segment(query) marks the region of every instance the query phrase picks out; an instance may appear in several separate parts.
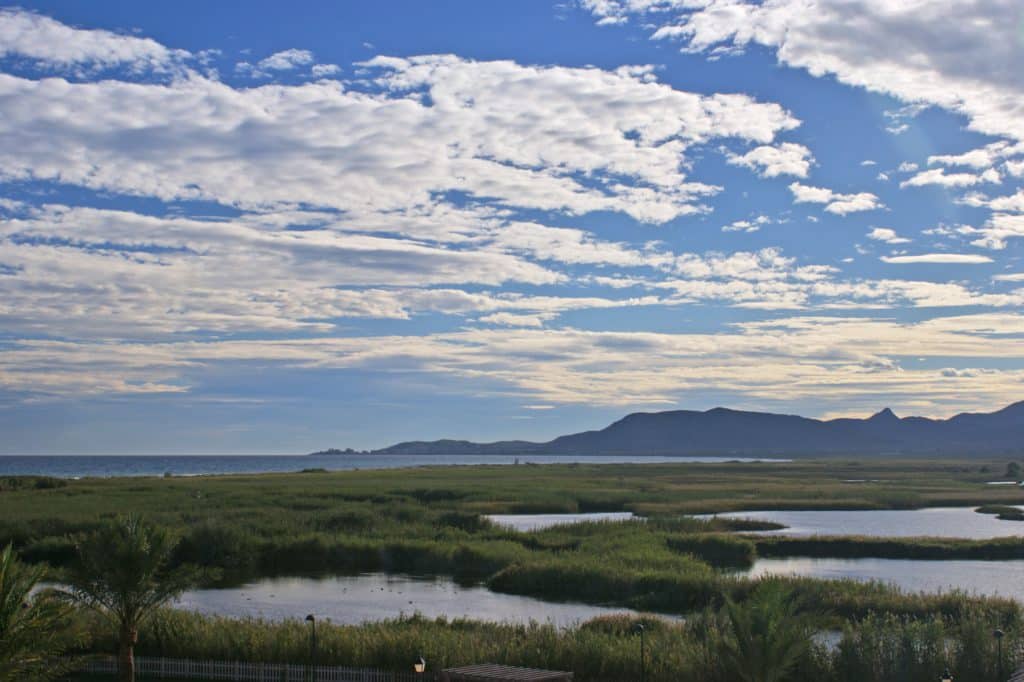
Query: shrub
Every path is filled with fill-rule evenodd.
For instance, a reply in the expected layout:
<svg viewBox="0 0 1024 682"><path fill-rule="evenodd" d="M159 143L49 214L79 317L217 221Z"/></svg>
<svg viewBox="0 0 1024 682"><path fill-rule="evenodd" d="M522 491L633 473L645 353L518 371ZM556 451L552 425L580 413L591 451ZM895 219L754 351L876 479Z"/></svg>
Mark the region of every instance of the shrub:
<svg viewBox="0 0 1024 682"><path fill-rule="evenodd" d="M666 538L666 543L669 548L677 552L692 554L713 566L727 568L746 568L752 566L757 556L755 545L751 540L734 536L718 534L693 534L689 535L671 536Z"/></svg>

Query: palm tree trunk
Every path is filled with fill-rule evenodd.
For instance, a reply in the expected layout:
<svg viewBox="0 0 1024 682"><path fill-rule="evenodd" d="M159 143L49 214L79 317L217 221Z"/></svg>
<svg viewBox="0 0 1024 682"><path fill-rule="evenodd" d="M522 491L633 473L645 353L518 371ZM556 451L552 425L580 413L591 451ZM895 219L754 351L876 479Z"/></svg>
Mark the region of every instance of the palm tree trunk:
<svg viewBox="0 0 1024 682"><path fill-rule="evenodd" d="M120 633L118 662L119 682L135 682L134 646L138 638L138 633L137 629L129 627L122 627Z"/></svg>

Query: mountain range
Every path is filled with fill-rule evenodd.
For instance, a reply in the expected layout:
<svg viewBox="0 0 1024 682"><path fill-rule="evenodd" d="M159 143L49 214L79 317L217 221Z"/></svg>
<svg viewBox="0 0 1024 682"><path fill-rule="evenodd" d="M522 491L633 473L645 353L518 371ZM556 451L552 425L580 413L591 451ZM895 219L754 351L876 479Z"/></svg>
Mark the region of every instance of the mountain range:
<svg viewBox="0 0 1024 682"><path fill-rule="evenodd" d="M866 419L848 418L821 420L799 416L715 408L704 412L683 410L632 413L602 429L561 436L548 442L510 441L479 443L461 440L410 441L375 450L370 454L439 455L443 454L506 455L550 454L557 455L803 456L853 454L860 455L909 454L1005 454L1024 453L1024 404L1023 400L993 413L962 413L947 419L916 417L900 418L887 408ZM341 453L338 449L316 454Z"/></svg>

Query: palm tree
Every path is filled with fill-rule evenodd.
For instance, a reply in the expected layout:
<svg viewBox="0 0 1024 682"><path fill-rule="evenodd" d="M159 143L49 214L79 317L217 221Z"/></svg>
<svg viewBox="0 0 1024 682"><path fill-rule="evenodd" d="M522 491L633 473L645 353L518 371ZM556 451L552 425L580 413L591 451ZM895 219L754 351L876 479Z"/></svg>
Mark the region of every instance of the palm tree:
<svg viewBox="0 0 1024 682"><path fill-rule="evenodd" d="M170 561L176 543L166 530L148 524L136 517L128 516L106 525L80 540L77 546L78 556L68 575L69 594L74 600L95 610L108 618L117 629L119 645L118 658L119 679L123 682L134 682L134 647L137 642L139 627L152 612L175 598L192 583L193 573L186 569L171 570Z"/></svg>
<svg viewBox="0 0 1024 682"><path fill-rule="evenodd" d="M807 653L810 648L812 631L808 620L791 592L778 583L768 582L763 584L741 605L727 599L725 611L731 632L722 642L722 654L733 678L747 682L777 682L783 679Z"/></svg>
<svg viewBox="0 0 1024 682"><path fill-rule="evenodd" d="M66 673L68 666L60 659L70 643L66 635L66 620L70 610L66 604L45 593L33 595L44 576L43 568L30 568L18 561L10 544L0 554L0 682L11 682L29 680L37 681L55 679Z"/></svg>

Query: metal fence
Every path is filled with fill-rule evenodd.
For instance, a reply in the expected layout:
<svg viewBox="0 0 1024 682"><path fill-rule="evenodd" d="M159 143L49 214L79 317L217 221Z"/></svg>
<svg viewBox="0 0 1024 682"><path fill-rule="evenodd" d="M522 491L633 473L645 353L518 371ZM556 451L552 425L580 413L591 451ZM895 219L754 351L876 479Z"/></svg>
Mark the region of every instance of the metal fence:
<svg viewBox="0 0 1024 682"><path fill-rule="evenodd" d="M412 672L399 672L374 669L268 663L213 661L198 661L182 659L135 657L136 675L143 679L165 678L178 679L219 680L234 682L419 682L424 676L418 676ZM117 658L90 659L81 669L84 673L117 673Z"/></svg>

